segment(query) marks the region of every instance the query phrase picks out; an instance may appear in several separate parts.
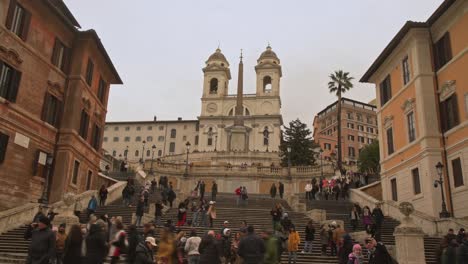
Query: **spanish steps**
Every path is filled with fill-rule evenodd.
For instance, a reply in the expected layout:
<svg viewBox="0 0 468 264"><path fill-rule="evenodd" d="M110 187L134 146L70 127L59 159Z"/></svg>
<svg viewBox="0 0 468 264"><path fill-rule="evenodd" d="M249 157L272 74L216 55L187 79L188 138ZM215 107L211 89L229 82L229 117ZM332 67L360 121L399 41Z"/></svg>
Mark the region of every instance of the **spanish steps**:
<svg viewBox="0 0 468 264"><path fill-rule="evenodd" d="M221 193L217 195L216 203L217 211L217 219L214 220L214 228L196 227L200 234L212 229L218 232L221 230L222 224L227 219L230 223L229 227L236 233L242 220L246 220L249 225L253 225L257 231L265 229L271 230L272 226L270 211L274 204L278 202L282 205L299 232L301 237L301 243L298 251L301 252L304 244L304 233L306 224L309 220L304 213L294 212L288 204L284 200L278 199L273 199L264 195L249 195L248 205L237 205L235 194ZM0 263L25 263L26 254L29 243L22 238L26 227L20 227L0 235ZM351 203L347 201L312 201L307 204L308 208L323 209L327 210L327 219L343 220L347 231L351 230L350 222L347 216L351 206ZM322 256L320 250L319 224L315 223L316 234L313 244L313 250L312 254L298 254L298 259L297 263L314 263L318 264L337 263L336 257L326 255ZM96 213L98 215L106 213L110 216L122 216L124 224L128 225L131 223L132 215L135 211L135 207L123 207L121 199L115 202L105 206L99 207ZM398 222L390 218L386 218L383 226L382 237L384 244L393 245L395 242L392 234L394 227L398 225ZM425 246L427 263L435 263L435 248L439 241L437 238L425 238ZM177 209L173 207L162 219L162 223L168 219L177 220ZM159 197L159 193L157 192L150 196L150 202L155 202ZM287 251L282 256L282 263L287 263ZM192 227L184 226L179 229L189 232ZM191 219L191 212L188 212L187 219ZM363 226L359 226L358 231L363 230ZM204 196L207 198L211 197L209 193ZM80 220L84 222L84 216Z"/></svg>

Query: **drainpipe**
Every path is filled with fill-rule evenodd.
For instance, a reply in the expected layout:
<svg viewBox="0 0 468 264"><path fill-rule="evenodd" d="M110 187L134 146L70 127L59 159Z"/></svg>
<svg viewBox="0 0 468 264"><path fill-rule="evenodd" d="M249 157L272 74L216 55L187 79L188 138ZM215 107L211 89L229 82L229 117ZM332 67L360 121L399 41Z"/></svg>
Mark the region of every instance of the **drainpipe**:
<svg viewBox="0 0 468 264"><path fill-rule="evenodd" d="M439 82L437 72L435 68L435 56L433 44L434 42L432 33L430 28L428 25L428 30L431 42L430 49L431 49L433 69L435 78L435 82L436 94L437 99L436 108L438 112L438 118L440 130L442 137L443 160L444 164L445 172L445 181L447 184L447 193L446 195L449 202L449 211L451 212L451 216L454 217L454 213L452 195L451 186L448 167L448 162L446 146L446 139L444 133L442 130L442 121L440 115L440 101L439 86Z"/></svg>

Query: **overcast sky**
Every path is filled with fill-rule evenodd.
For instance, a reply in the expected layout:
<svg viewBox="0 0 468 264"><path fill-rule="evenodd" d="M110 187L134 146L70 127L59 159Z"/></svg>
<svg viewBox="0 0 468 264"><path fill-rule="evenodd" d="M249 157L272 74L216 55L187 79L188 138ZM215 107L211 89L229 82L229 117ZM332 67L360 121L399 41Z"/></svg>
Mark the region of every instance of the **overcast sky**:
<svg viewBox="0 0 468 264"><path fill-rule="evenodd" d="M219 43L222 50L231 65L230 93L234 93L237 86L237 69L240 49L244 49L244 93L255 93L255 65L257 59L269 42L280 59L283 73L281 84L282 110L284 122L299 118L310 126L315 114L334 101L335 97L328 92L327 85L329 73L341 69L349 72L354 78L354 88L344 96L357 100L368 102L376 96L372 85L358 83L359 79L407 20L425 21L443 0L289 0L168 0L64 0L84 30L94 28L97 32L125 84L111 87L107 121L136 120L151 120L155 114L159 120L176 118L195 119L200 113L203 78L202 70L209 55L215 51Z"/></svg>

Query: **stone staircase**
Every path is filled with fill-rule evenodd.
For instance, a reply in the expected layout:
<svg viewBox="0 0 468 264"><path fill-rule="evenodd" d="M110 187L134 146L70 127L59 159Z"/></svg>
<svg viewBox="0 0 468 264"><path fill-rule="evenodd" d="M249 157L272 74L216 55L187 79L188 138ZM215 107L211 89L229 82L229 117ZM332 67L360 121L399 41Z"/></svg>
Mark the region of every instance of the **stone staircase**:
<svg viewBox="0 0 468 264"><path fill-rule="evenodd" d="M344 221L345 230L351 233L352 229L349 214L353 205L352 203L346 200L314 200L306 202L306 201L304 196L300 198L300 202L305 203L307 210L318 209L326 210L327 219L341 220ZM395 239L393 235L394 230L401 222L386 216L382 228L382 242L386 245L395 245ZM440 243L440 238L426 236L424 239L425 255L427 264L436 264L436 249ZM364 227L360 221L356 231L363 231Z"/></svg>
<svg viewBox="0 0 468 264"><path fill-rule="evenodd" d="M270 211L273 206L276 202L280 202L288 213L300 234L302 242L299 248L301 252L304 244L304 233L306 224L309 220L304 213L293 212L288 204L284 200L274 199L264 195L257 195L253 194L249 195L249 201L247 206L236 206L236 195L222 193L217 196L217 218L214 222L214 228L196 227L200 235L211 229L217 232L221 231L222 223L227 219L230 223L230 228L234 233L238 231L242 220L246 220L249 225L253 225L257 231L264 229L272 230L272 225ZM26 227L22 227L10 231L0 235L0 263L24 263L25 257L29 243L22 238ZM352 205L346 201L313 201L308 204L308 208L323 209L327 210L327 219L344 220L346 231L350 231L351 227L348 217L348 213ZM320 247L319 224L315 223L316 232L312 254L298 254L298 264L313 263L318 264L337 263L337 257L321 256ZM124 224L130 224L132 215L135 211L135 207L124 207L121 201L117 201L111 204L98 208L97 215L106 213L110 216L122 216ZM394 244L393 231L398 222L390 218L386 218L382 232L382 238L384 243L390 245ZM425 248L427 263L435 263L435 248L438 243L438 238L425 238ZM177 218L177 209L173 208L162 218L163 222L171 218L174 223ZM150 196L150 202L155 202L159 197L159 193L155 193ZM282 255L282 263L287 263L287 253ZM189 232L192 227L184 226L179 229ZM188 212L187 219L191 219L191 212ZM363 229L362 225L359 225L358 231ZM210 198L211 196L208 192L205 197ZM81 220L85 220L83 216Z"/></svg>

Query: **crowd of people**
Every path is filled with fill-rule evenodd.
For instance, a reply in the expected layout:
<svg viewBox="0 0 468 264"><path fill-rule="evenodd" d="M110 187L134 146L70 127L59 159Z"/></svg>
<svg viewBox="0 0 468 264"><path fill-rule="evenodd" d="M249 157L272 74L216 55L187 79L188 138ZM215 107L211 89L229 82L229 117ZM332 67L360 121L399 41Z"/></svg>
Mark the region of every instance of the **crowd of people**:
<svg viewBox="0 0 468 264"><path fill-rule="evenodd" d="M110 217L106 214L96 215L96 207L103 205L102 187L98 193L99 203L94 195L88 203L88 222L70 226L63 223L55 227L51 224L56 214L52 207L46 215L42 209L37 213L25 234L25 239L31 239L27 263L36 264L50 263L81 264L101 264L108 258L112 264L117 263L122 259L131 264L186 264L276 264L281 263L282 255L287 254L289 264L296 263L299 254L312 254L317 235L319 238L322 255L335 256L338 264L362 264L366 258L368 264L391 264L395 263L381 240L381 230L384 220L384 216L378 204L372 210L366 206L362 208L356 203L348 215L354 232L360 222L369 235L364 248L354 242L349 230L335 221L319 226L311 220L304 226L296 225L279 200L270 211L272 226L257 230L245 220L233 226L228 219L223 219L220 230L214 229L214 220L218 219L216 204L217 186L216 181L211 184L211 201L205 197L205 182L199 181L189 197L177 205L177 219L168 219L162 224L162 218L172 206L176 196L171 183L165 178L161 177L158 184L155 179L147 183L136 193L137 187L130 180L122 193L125 207L135 207L136 220L126 228L120 216ZM464 230L460 229L457 235L451 229L442 241L438 255L441 264L467 264L468 250L468 241ZM160 191L160 198L155 203L155 213L153 222L142 223L144 210L149 206L149 194ZM238 204L242 204L248 197L246 186L240 186L235 190ZM272 184L271 193L272 198L276 197L276 185ZM284 194L284 189L279 182L280 196ZM302 240L298 230L304 230L304 236ZM186 214L191 211L191 218Z"/></svg>

